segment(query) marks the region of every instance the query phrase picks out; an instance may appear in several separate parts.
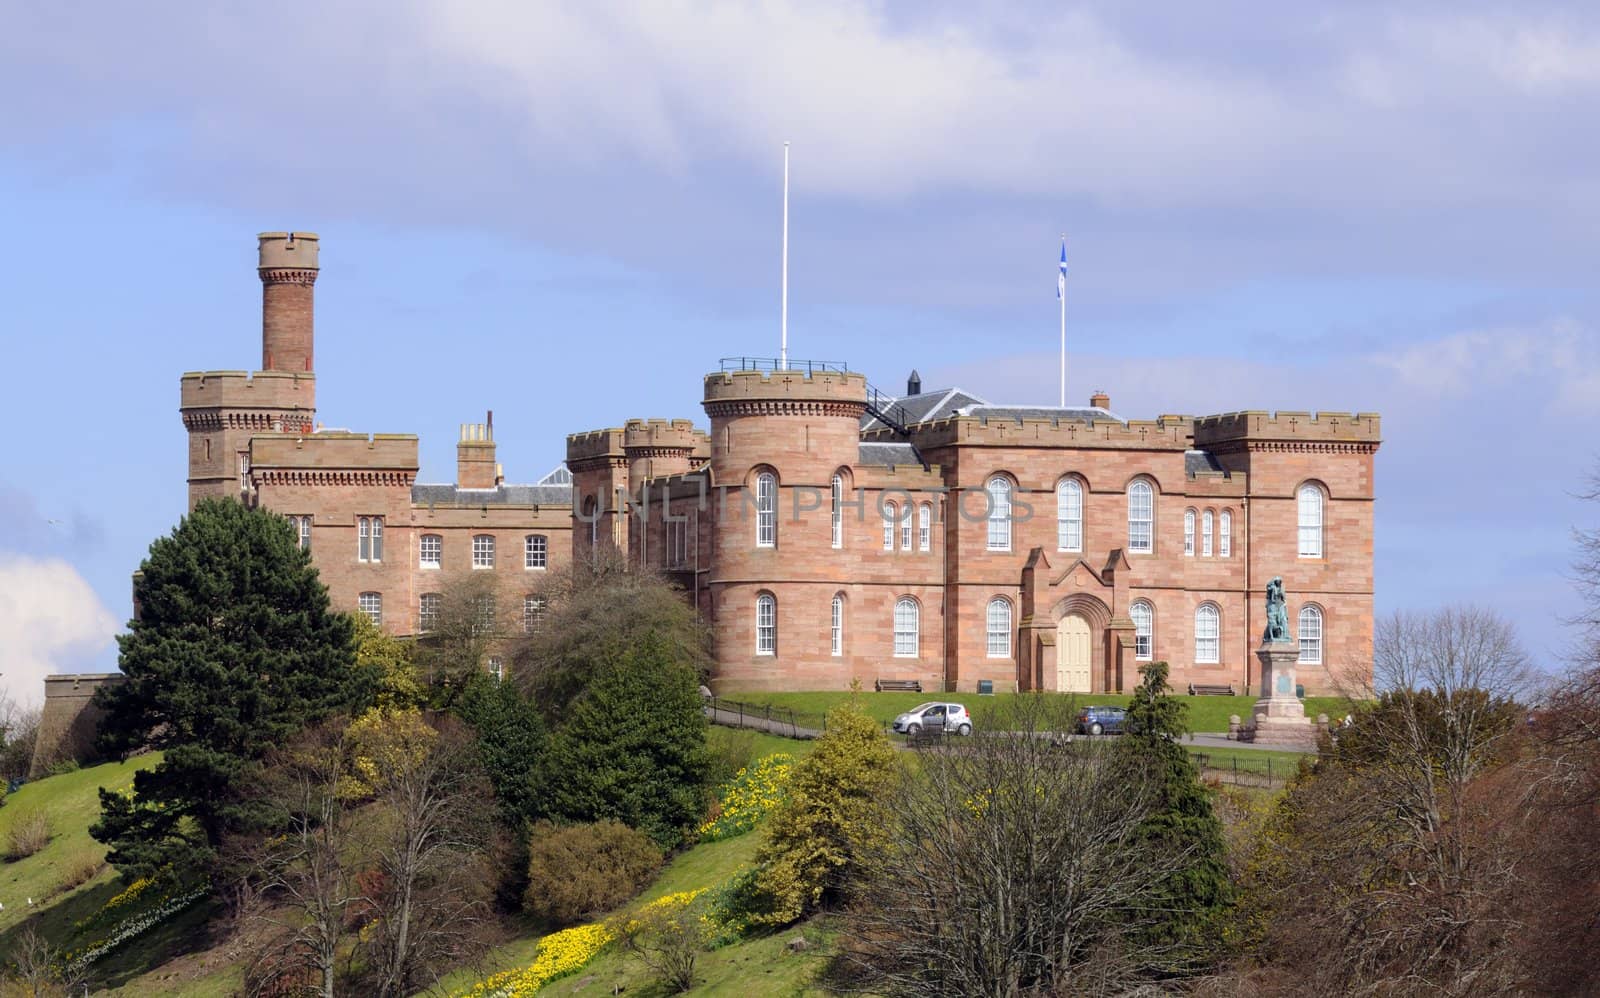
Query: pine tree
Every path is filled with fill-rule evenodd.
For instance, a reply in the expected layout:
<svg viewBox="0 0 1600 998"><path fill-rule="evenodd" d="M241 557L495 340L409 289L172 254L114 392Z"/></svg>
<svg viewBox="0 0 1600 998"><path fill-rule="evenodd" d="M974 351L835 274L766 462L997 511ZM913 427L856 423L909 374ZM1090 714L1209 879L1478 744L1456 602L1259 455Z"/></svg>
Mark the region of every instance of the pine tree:
<svg viewBox="0 0 1600 998"><path fill-rule="evenodd" d="M546 815L545 797L541 783L541 762L547 745L547 732L538 709L512 685L485 674L480 674L469 679L456 704L456 711L476 730L476 745L480 759L493 787L501 820L515 830Z"/></svg>
<svg viewBox="0 0 1600 998"><path fill-rule="evenodd" d="M119 641L123 683L100 690L96 703L106 711L100 733L102 749L122 757L145 746L165 753L157 767L137 773L131 795L101 791L101 818L90 833L111 847L107 860L128 876L208 870L224 835L250 827L262 815L245 792L257 760L305 726L336 712L353 709L369 699L374 677L355 666L351 619L330 611L326 590L284 518L231 500L205 500L168 535L153 542L133 591L141 612Z"/></svg>

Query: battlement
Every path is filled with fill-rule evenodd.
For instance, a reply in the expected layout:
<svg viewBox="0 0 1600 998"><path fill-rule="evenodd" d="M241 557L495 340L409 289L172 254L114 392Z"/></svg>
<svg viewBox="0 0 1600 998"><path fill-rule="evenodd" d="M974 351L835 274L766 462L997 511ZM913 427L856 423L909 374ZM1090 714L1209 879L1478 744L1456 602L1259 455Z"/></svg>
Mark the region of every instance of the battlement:
<svg viewBox="0 0 1600 998"><path fill-rule="evenodd" d="M419 465L419 443L416 434L366 434L341 431L320 431L309 436L262 436L252 438L250 446L250 466L252 474L309 470L322 471L346 470L409 473L413 480Z"/></svg>
<svg viewBox="0 0 1600 998"><path fill-rule="evenodd" d="M632 419L627 422L623 430L623 445L625 449L679 450L691 453L707 437L705 433L695 428L691 420L683 419L669 420L663 419Z"/></svg>
<svg viewBox="0 0 1600 998"><path fill-rule="evenodd" d="M992 446L1188 450L1193 436L1193 420L1185 416L1163 416L1153 420L1131 420L1125 423L1110 418L1088 422L1075 419L1015 418L985 419L973 416L952 416L913 427L916 445L924 451L947 446ZM867 435L868 440L877 437L890 438L880 433Z"/></svg>
<svg viewBox="0 0 1600 998"><path fill-rule="evenodd" d="M713 373L704 377L704 404L709 412L728 403L751 402L813 402L854 404L859 409L864 408L866 399L866 381L864 375L846 371L814 369L810 371L790 370L767 371L742 370Z"/></svg>
<svg viewBox="0 0 1600 998"><path fill-rule="evenodd" d="M571 434L567 438L567 460L570 466L571 462L609 458L622 459L624 455L623 439L625 430L618 428L608 428Z"/></svg>
<svg viewBox="0 0 1600 998"><path fill-rule="evenodd" d="M1208 447L1226 443L1244 443L1252 441L1284 441L1359 443L1380 443L1380 417L1378 413L1312 412L1282 411L1271 413L1264 411L1241 411L1197 418L1194 422L1195 446Z"/></svg>
<svg viewBox="0 0 1600 998"><path fill-rule="evenodd" d="M262 371L212 371L184 373L180 380L180 409L227 407L248 408L309 409L314 407L315 376L308 372Z"/></svg>

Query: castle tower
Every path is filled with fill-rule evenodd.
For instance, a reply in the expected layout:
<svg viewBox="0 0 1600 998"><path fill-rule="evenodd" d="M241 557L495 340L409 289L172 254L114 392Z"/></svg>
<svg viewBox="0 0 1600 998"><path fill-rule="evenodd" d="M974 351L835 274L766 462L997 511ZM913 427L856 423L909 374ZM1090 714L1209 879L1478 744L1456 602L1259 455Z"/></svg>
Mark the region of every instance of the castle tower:
<svg viewBox="0 0 1600 998"><path fill-rule="evenodd" d="M568 435L566 465L572 476L573 555L575 559L589 558L597 550L608 546L617 552L629 551L628 531L630 519L625 508L630 490L628 457L623 445L624 430L616 427Z"/></svg>
<svg viewBox="0 0 1600 998"><path fill-rule="evenodd" d="M628 463L629 483L635 490L647 479L686 474L690 469L692 455L704 438L689 420L633 419L626 423L623 433L623 447Z"/></svg>
<svg viewBox="0 0 1600 998"><path fill-rule="evenodd" d="M262 341L264 370L189 372L180 381L180 411L188 436L188 505L191 510L202 497L232 497L251 502L248 456L251 436L268 433L309 434L315 415L315 384L312 372L312 286L318 272L318 236L308 233L262 233L258 240L258 273L263 283Z"/></svg>

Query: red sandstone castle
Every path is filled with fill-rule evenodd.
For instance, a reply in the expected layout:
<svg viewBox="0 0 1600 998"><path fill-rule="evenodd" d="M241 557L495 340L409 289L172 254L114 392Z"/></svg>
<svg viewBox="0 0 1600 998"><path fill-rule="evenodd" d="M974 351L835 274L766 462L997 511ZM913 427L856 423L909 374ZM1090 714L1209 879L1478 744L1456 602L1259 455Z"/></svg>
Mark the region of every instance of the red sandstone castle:
<svg viewBox="0 0 1600 998"><path fill-rule="evenodd" d="M539 626L541 574L608 545L677 581L711 627L718 689L838 689L855 680L918 679L925 689L1036 689L1095 692L1132 688L1141 661L1168 660L1175 685L1229 685L1248 692L1265 619L1260 593L1273 575L1283 577L1307 692L1327 690L1333 670L1369 671L1373 620L1373 459L1380 442L1377 414L1254 412L1123 420L1100 393L1082 408L996 406L958 389L923 390L914 374L904 396L884 397L842 364L734 359L703 381L709 432L686 420L640 420L568 437L566 465L532 485L506 485L495 462L492 422L462 426L455 484L418 484L418 437L323 430L315 426L312 305L319 240L307 232L260 236L264 369L184 374L181 410L189 438L189 499L231 495L290 517L340 608L363 611L398 635L425 632L452 580L478 572L493 573L496 610L525 629Z"/></svg>

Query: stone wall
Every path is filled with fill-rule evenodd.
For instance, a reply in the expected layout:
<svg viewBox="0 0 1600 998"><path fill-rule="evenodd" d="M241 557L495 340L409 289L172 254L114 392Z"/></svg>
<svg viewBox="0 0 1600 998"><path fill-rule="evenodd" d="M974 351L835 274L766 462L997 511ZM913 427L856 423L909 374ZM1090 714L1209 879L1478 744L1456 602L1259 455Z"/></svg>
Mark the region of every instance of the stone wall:
<svg viewBox="0 0 1600 998"><path fill-rule="evenodd" d="M69 759L85 762L93 758L94 741L103 712L91 704L95 691L102 687L119 683L124 679L120 673L50 675L45 678L45 701L42 711L39 730L29 774L30 780L45 775L50 767L58 762Z"/></svg>

